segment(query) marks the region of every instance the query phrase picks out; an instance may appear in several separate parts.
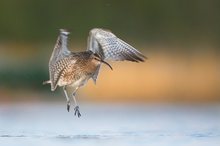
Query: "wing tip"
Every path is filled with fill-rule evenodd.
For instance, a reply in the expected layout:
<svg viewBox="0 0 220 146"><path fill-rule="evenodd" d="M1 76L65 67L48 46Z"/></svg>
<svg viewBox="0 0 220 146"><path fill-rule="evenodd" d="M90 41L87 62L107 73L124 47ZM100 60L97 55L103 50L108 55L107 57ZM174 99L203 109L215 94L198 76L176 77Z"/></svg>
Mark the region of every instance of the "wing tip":
<svg viewBox="0 0 220 146"><path fill-rule="evenodd" d="M44 84L42 85L51 84L51 82L52 81L49 80L45 81L41 84Z"/></svg>
<svg viewBox="0 0 220 146"><path fill-rule="evenodd" d="M141 57L145 60L148 60L148 57L147 57L141 53L140 52Z"/></svg>
<svg viewBox="0 0 220 146"><path fill-rule="evenodd" d="M54 86L50 80L46 80L48 81L44 81L42 84L44 85L49 84L51 84L51 91L55 91L57 86Z"/></svg>
<svg viewBox="0 0 220 146"><path fill-rule="evenodd" d="M59 28L60 34L66 35L69 35L71 33L66 29L61 28L60 30Z"/></svg>
<svg viewBox="0 0 220 146"><path fill-rule="evenodd" d="M138 52L137 54L135 53L128 54L126 55L130 58L128 59L127 60L135 62L146 62L144 61L148 58L142 54Z"/></svg>

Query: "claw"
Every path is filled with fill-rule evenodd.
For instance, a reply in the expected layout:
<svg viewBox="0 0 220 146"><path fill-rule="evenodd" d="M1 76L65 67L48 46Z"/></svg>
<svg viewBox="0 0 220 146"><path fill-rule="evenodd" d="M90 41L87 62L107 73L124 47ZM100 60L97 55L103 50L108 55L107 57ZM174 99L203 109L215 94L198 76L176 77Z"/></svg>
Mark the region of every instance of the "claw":
<svg viewBox="0 0 220 146"><path fill-rule="evenodd" d="M70 107L70 102L67 102L67 110L69 113Z"/></svg>
<svg viewBox="0 0 220 146"><path fill-rule="evenodd" d="M75 112L74 113L75 117L77 115L79 118L81 115L81 114L79 110L79 106L76 106L74 109Z"/></svg>

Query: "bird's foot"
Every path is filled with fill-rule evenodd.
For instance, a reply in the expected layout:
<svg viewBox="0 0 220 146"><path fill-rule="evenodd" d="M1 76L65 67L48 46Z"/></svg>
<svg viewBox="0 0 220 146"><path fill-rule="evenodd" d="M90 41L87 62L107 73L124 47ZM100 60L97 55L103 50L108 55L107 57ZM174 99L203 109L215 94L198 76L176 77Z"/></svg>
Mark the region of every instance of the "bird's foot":
<svg viewBox="0 0 220 146"><path fill-rule="evenodd" d="M70 101L68 101L67 104L67 110L69 113L70 107Z"/></svg>
<svg viewBox="0 0 220 146"><path fill-rule="evenodd" d="M75 112L74 113L75 117L77 115L79 118L81 115L81 114L79 110L79 106L76 106L74 109Z"/></svg>

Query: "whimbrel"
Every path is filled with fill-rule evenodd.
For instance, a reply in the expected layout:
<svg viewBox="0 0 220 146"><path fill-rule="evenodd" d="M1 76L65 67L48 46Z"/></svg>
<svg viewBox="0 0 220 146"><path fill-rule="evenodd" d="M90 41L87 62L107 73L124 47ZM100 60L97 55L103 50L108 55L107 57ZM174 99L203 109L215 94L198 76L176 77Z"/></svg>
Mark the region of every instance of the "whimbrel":
<svg viewBox="0 0 220 146"><path fill-rule="evenodd" d="M86 84L89 79L92 78L95 84L97 79L101 64L104 64L108 66L112 69L111 65L105 61L109 60L116 61L121 61L126 60L136 62L143 62L146 58L145 56L133 47L120 39L115 35L111 32L107 30L95 28L90 31L87 44L87 50L82 52L73 52L69 51L67 44L68 37L69 33L66 29L60 29L60 33L49 61L49 72L50 80L44 82L44 84L51 84L51 90L53 91L59 86L63 88L67 102L67 110L69 113L70 107L70 100L69 96L67 92L67 88L71 90L74 103L75 106L74 111L74 115L81 116L78 105L75 98L76 92L79 88Z"/></svg>

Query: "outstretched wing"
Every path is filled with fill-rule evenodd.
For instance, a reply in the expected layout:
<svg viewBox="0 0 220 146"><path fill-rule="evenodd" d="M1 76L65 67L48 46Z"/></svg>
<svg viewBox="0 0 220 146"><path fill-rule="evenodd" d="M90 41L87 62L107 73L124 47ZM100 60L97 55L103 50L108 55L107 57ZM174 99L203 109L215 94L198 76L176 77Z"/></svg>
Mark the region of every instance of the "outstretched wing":
<svg viewBox="0 0 220 146"><path fill-rule="evenodd" d="M145 56L133 47L122 40L109 31L108 31L101 29L95 28L90 31L88 39L87 50L90 50L100 55L103 60L107 60L120 61L126 60L136 62L144 62Z"/></svg>
<svg viewBox="0 0 220 146"><path fill-rule="evenodd" d="M64 62L66 62L66 57L70 55L72 53L68 50L67 45L68 36L69 32L63 29L60 29L60 35L59 35L53 51L49 62L49 71L50 77L51 89L53 92L56 88L59 77L60 76L62 72L65 67Z"/></svg>
<svg viewBox="0 0 220 146"><path fill-rule="evenodd" d="M64 29L60 29L60 33L58 37L54 48L52 54L50 58L49 65L52 64L56 63L56 60L57 62L60 58L61 59L70 54L70 50L69 52L67 45L68 37L69 32Z"/></svg>

